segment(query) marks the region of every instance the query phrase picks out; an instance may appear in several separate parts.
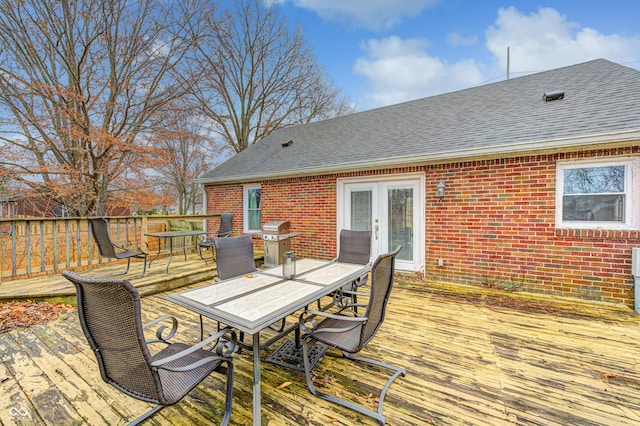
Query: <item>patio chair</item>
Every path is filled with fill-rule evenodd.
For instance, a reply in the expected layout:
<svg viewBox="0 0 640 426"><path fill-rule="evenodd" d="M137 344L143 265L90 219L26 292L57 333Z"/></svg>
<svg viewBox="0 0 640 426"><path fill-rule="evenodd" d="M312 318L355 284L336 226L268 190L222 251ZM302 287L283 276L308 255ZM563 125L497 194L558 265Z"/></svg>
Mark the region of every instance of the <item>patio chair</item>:
<svg viewBox="0 0 640 426"><path fill-rule="evenodd" d="M361 351L373 338L383 322L387 303L389 298L394 278L395 258L402 247L398 246L393 252L379 256L374 262L371 272L371 289L366 311L362 316L352 316L341 313L335 314L322 311L306 311L301 314L299 324L302 339L303 357L307 386L312 394L321 398L341 405L373 418L383 425L386 421L382 413L383 404L386 393L392 383L397 377L406 375L406 371L401 368L375 360L359 357L352 355ZM342 351L342 355L349 360L366 363L389 370L394 372L380 392L377 412L360 405L319 391L314 387L309 356L309 350L315 342L321 342Z"/></svg>
<svg viewBox="0 0 640 426"><path fill-rule="evenodd" d="M221 238L215 238L213 241L216 251L217 275L216 280L222 280L246 274L249 274L256 271L254 254L253 241L250 235L242 235L244 236Z"/></svg>
<svg viewBox="0 0 640 426"><path fill-rule="evenodd" d="M251 273L256 271L253 243L251 236L246 235L236 237L220 238L214 239L216 253L217 272L218 276L214 278L215 282ZM286 319L282 319L278 326L274 324L269 327L281 334L285 331L286 323ZM239 345L252 351L252 345L248 343L244 342L244 333L240 333ZM261 349L271 344L273 339L269 339L264 345L261 345ZM203 333L202 323L203 318L201 314L200 318L201 324L201 337ZM289 331L293 331L296 327L292 327Z"/></svg>
<svg viewBox="0 0 640 426"><path fill-rule="evenodd" d="M212 254L212 258L215 262L216 256L215 251L215 247L214 238L225 238L230 236L232 231L233 213L225 213L221 215L219 229L211 235L206 237L198 243L198 249L199 247L201 257L205 260L205 264L209 264L206 260L202 255L202 249L211 249Z"/></svg>
<svg viewBox="0 0 640 426"><path fill-rule="evenodd" d="M124 393L140 400L158 404L129 424L135 425L152 416L165 407L177 403L214 371L226 375L226 391L225 410L221 424L227 425L231 416L234 369L232 356L236 343L235 332L227 329L212 334L206 339L195 345L168 342L177 332L178 321L173 317L167 315L142 325L140 295L134 286L127 279L87 278L65 270L62 275L75 285L77 298L77 309L81 326L87 340L96 357L102 379ZM153 339L146 340L144 329L155 324L159 326ZM159 351L152 353L148 345L157 343L167 345ZM204 349L209 344L214 345L209 349Z"/></svg>
<svg viewBox="0 0 640 426"><path fill-rule="evenodd" d="M339 236L340 242L338 257L333 261L348 263L366 265L370 263L371 241L372 232L369 230L352 230L342 229ZM356 292L359 287L366 284L368 279L368 273L355 280L351 283L343 287L343 290L352 291L353 310L357 313L357 299ZM326 309L332 306L333 302L321 308L321 301L318 299L318 309Z"/></svg>
<svg viewBox="0 0 640 426"><path fill-rule="evenodd" d="M139 258L144 260L143 271L139 278L143 278L146 272L148 254L138 247L137 250L130 250L129 248L117 245L112 242L109 235L109 226L107 220L101 216L97 218L88 218L88 220L91 224L91 229L93 238L98 248L99 253L102 257L120 259L127 259L127 266L123 274L127 274L129 270L131 258Z"/></svg>

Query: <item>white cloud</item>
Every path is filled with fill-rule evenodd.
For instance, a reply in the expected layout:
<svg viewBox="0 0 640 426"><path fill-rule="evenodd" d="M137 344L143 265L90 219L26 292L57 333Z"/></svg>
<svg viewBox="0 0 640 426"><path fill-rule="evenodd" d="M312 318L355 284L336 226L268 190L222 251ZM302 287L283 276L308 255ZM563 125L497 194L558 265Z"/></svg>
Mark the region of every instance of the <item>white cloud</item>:
<svg viewBox="0 0 640 426"><path fill-rule="evenodd" d="M581 26L577 23L568 21L566 17L553 8L540 8L537 13L523 14L511 6L506 9L500 9L495 23L486 30L486 46L496 59L496 69L505 69L507 46L510 51L510 69L515 73L527 73L541 71L601 58L622 63L640 59L640 36L624 37L615 34L605 35L591 28Z"/></svg>
<svg viewBox="0 0 640 426"><path fill-rule="evenodd" d="M622 64L640 61L640 36L625 37L615 34L606 35L568 20L564 15L552 8L540 8L537 12L526 15L511 7L504 9L499 9L496 20L485 32L485 46L491 57L485 64L471 58L452 63L445 59L429 55L427 40L414 38L404 39L396 36L363 42L362 48L365 54L357 59L354 65L354 72L367 78L371 87L363 101L367 105L360 105L361 109L396 103L418 98L467 88L506 77L506 65L507 47L510 47L510 77L557 68L600 58L604 58ZM474 42L473 38L451 33L446 37L449 45L458 46Z"/></svg>
<svg viewBox="0 0 640 426"><path fill-rule="evenodd" d="M478 39L476 35L469 36L465 36L457 32L451 32L447 34L446 39L448 44L454 46L467 46L471 45L476 44Z"/></svg>
<svg viewBox="0 0 640 426"><path fill-rule="evenodd" d="M358 58L354 66L354 71L368 78L372 87L371 92L367 95L368 101L371 105L359 105L362 109L374 106L387 105L436 94L443 93L475 85L481 82L483 78L480 68L473 60L465 60L453 64L449 64L438 58L429 55L426 50L428 43L423 39L402 39L396 36L392 36L381 40L369 40L363 44L363 49L367 52L367 56Z"/></svg>
<svg viewBox="0 0 640 426"><path fill-rule="evenodd" d="M422 11L437 4L441 0L266 0L266 4L278 3L282 4L288 2L302 8L314 11L323 18L332 21L336 21L349 26L366 28L375 30L392 28L404 19L419 15Z"/></svg>

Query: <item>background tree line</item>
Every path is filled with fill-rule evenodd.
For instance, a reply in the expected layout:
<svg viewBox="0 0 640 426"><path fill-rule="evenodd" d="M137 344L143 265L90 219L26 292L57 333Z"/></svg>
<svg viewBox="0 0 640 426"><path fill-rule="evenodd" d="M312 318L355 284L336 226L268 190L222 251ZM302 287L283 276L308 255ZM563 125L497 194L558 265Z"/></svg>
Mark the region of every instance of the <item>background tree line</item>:
<svg viewBox="0 0 640 426"><path fill-rule="evenodd" d="M6 194L11 190L43 196L65 206L73 216L104 215L107 206L132 206L142 210L176 203L181 214L194 205L197 187L194 181L199 174L279 128L350 113L352 108L318 65L299 27L292 28L280 15L277 8L264 6L260 0L233 0L222 4L201 0L0 0L0 181L7 182L1 190Z"/></svg>

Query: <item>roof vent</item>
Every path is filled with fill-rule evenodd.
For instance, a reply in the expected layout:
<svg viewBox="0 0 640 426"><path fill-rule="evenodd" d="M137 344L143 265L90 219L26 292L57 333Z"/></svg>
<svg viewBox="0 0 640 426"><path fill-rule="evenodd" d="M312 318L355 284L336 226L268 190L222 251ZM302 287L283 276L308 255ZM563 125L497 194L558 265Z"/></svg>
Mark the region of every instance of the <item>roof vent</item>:
<svg viewBox="0 0 640 426"><path fill-rule="evenodd" d="M546 103L547 102L564 98L564 91L558 91L545 92L543 95L543 99Z"/></svg>
<svg viewBox="0 0 640 426"><path fill-rule="evenodd" d="M291 146L293 143L293 141L292 140L288 140L290 141L281 144L283 148Z"/></svg>

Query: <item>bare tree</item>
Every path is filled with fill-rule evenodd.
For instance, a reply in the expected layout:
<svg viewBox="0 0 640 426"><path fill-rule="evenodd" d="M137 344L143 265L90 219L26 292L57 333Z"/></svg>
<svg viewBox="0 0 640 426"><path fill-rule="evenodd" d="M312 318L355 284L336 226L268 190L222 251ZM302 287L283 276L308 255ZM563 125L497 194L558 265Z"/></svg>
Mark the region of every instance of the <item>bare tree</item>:
<svg viewBox="0 0 640 426"><path fill-rule="evenodd" d="M210 168L214 158L219 151L212 152L211 150L214 145L206 129L205 122L201 117L195 116L189 106L182 103L163 114L163 118L152 134L155 153L155 168L160 177L161 184L166 188L164 192L173 196L173 201L177 200L178 208L178 214L186 214L195 207L200 186L194 181L201 173Z"/></svg>
<svg viewBox="0 0 640 426"><path fill-rule="evenodd" d="M191 64L195 75L199 77L195 94L203 114L213 122L212 130L217 133L237 152L244 150L251 144L279 128L346 114L352 110L349 102L340 96L340 91L329 82L323 68L318 65L299 27L291 31L286 21L279 16L277 6L265 7L260 0L234 0L232 9L217 13L203 14L203 20L198 23L198 30L202 32L201 38L194 34L191 38L197 41L199 55Z"/></svg>
<svg viewBox="0 0 640 426"><path fill-rule="evenodd" d="M158 110L187 91L176 69L191 46L192 40L186 38L183 23L191 21L189 4L159 0L0 0L0 169L4 175L29 186L38 193L56 200L78 215L103 214L107 202L118 202L126 192L132 197L141 181L124 179L138 172L148 157L149 147L141 136L153 127ZM113 188L118 181L120 188Z"/></svg>

